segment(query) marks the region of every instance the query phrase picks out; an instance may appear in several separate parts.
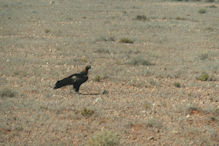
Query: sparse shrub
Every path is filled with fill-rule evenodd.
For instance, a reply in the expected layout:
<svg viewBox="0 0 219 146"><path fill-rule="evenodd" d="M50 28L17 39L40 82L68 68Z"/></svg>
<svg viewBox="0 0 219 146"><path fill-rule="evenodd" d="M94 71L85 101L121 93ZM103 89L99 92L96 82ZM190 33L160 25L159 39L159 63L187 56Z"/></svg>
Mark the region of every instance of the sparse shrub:
<svg viewBox="0 0 219 146"><path fill-rule="evenodd" d="M216 108L214 112L212 113L216 116L219 117L219 108Z"/></svg>
<svg viewBox="0 0 219 146"><path fill-rule="evenodd" d="M212 31L214 31L214 28L210 27L206 27L205 30Z"/></svg>
<svg viewBox="0 0 219 146"><path fill-rule="evenodd" d="M217 8L217 6L213 5L211 5L207 7L211 8Z"/></svg>
<svg viewBox="0 0 219 146"><path fill-rule="evenodd" d="M120 143L120 139L118 135L118 134L115 133L107 130L102 130L102 131L95 133L94 136L90 137L88 141L88 146L118 146Z"/></svg>
<svg viewBox="0 0 219 146"><path fill-rule="evenodd" d="M149 84L150 82L150 85L155 86L157 85L157 82L154 80L150 80Z"/></svg>
<svg viewBox="0 0 219 146"><path fill-rule="evenodd" d="M192 93L188 93L188 97L192 98L190 97L192 97Z"/></svg>
<svg viewBox="0 0 219 146"><path fill-rule="evenodd" d="M191 106L187 107L185 112L187 116L189 113L189 115L193 115L198 114L201 112L201 109L195 106Z"/></svg>
<svg viewBox="0 0 219 146"><path fill-rule="evenodd" d="M202 1L200 0L172 0L175 1L186 1L184 2L193 1Z"/></svg>
<svg viewBox="0 0 219 146"><path fill-rule="evenodd" d="M148 19L145 15L137 15L136 18L136 20L143 21L149 20Z"/></svg>
<svg viewBox="0 0 219 146"><path fill-rule="evenodd" d="M101 81L101 77L98 75L96 75L94 79L94 81L99 82Z"/></svg>
<svg viewBox="0 0 219 146"><path fill-rule="evenodd" d="M178 17L174 18L177 20L186 20L186 18Z"/></svg>
<svg viewBox="0 0 219 146"><path fill-rule="evenodd" d="M201 15L202 14L206 13L206 9L203 9L203 8L198 11Z"/></svg>
<svg viewBox="0 0 219 146"><path fill-rule="evenodd" d="M104 41L115 41L115 38L111 36L109 37L101 37L101 40Z"/></svg>
<svg viewBox="0 0 219 146"><path fill-rule="evenodd" d="M101 37L96 39L94 42L99 42L103 41L108 42L114 42L115 40L116 39L112 36L106 37L108 36L101 36Z"/></svg>
<svg viewBox="0 0 219 146"><path fill-rule="evenodd" d="M209 75L205 72L203 73L198 77L195 78L198 80L203 81L207 81L209 79Z"/></svg>
<svg viewBox="0 0 219 146"><path fill-rule="evenodd" d="M82 56L80 60L82 62L87 62L87 58L84 56Z"/></svg>
<svg viewBox="0 0 219 146"><path fill-rule="evenodd" d="M158 129L162 128L162 123L156 119L152 119L154 118L150 119L146 122L146 127L153 128L158 128Z"/></svg>
<svg viewBox="0 0 219 146"><path fill-rule="evenodd" d="M0 92L0 96L3 97L11 97L11 98L16 96L16 92L15 92L12 90L8 88L3 88L5 89L1 89Z"/></svg>
<svg viewBox="0 0 219 146"><path fill-rule="evenodd" d="M105 40L108 41L115 41L115 38L113 37L109 37Z"/></svg>
<svg viewBox="0 0 219 146"><path fill-rule="evenodd" d="M215 2L215 0L204 0L207 2Z"/></svg>
<svg viewBox="0 0 219 146"><path fill-rule="evenodd" d="M44 32L47 33L52 32L48 29L45 29Z"/></svg>
<svg viewBox="0 0 219 146"><path fill-rule="evenodd" d="M178 82L174 82L174 86L178 88L182 87L180 86L182 85Z"/></svg>
<svg viewBox="0 0 219 146"><path fill-rule="evenodd" d="M208 58L208 54L206 53L202 54L200 56L201 61L202 60L204 60Z"/></svg>
<svg viewBox="0 0 219 146"><path fill-rule="evenodd" d="M87 109L85 106L81 111L81 115L85 117L85 118L89 118L90 117L94 114L94 110L90 109Z"/></svg>
<svg viewBox="0 0 219 146"><path fill-rule="evenodd" d="M117 59L115 63L115 64L120 65L122 65L122 61Z"/></svg>
<svg viewBox="0 0 219 146"><path fill-rule="evenodd" d="M134 65L146 65L144 66L154 65L149 61L144 59L144 58L141 57L137 57L133 59L129 62L129 64Z"/></svg>
<svg viewBox="0 0 219 146"><path fill-rule="evenodd" d="M134 43L131 39L127 38L121 38L119 42L122 43L127 43L131 44Z"/></svg>
<svg viewBox="0 0 219 146"><path fill-rule="evenodd" d="M103 93L104 94L108 94L110 92L108 90L104 90Z"/></svg>
<svg viewBox="0 0 219 146"><path fill-rule="evenodd" d="M109 54L110 53L109 49L98 49L94 52L99 53L104 53Z"/></svg>
<svg viewBox="0 0 219 146"><path fill-rule="evenodd" d="M145 103L144 101L144 106L145 110L150 110L152 107L151 103L150 103L146 101Z"/></svg>
<svg viewBox="0 0 219 146"><path fill-rule="evenodd" d="M218 122L218 121L217 117L211 116L210 116L206 119L210 122Z"/></svg>

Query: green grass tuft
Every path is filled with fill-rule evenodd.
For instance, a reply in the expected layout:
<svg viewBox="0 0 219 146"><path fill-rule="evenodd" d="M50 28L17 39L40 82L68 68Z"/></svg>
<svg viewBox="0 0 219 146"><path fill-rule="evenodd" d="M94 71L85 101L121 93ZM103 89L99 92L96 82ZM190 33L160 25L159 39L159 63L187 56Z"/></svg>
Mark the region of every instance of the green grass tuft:
<svg viewBox="0 0 219 146"><path fill-rule="evenodd" d="M46 33L50 33L52 31L48 29L45 29L44 32Z"/></svg>
<svg viewBox="0 0 219 146"><path fill-rule="evenodd" d="M98 75L96 75L94 79L94 81L99 82L101 81L101 77Z"/></svg>
<svg viewBox="0 0 219 146"><path fill-rule="evenodd" d="M178 16L174 19L179 20L186 20L186 18L180 17Z"/></svg>
<svg viewBox="0 0 219 146"><path fill-rule="evenodd" d="M207 81L209 79L209 75L208 74L204 72L205 73L203 73L199 76L195 78L198 80L203 81Z"/></svg>
<svg viewBox="0 0 219 146"><path fill-rule="evenodd" d="M152 109L152 104L146 101L144 104L144 108L145 110L149 110Z"/></svg>
<svg viewBox="0 0 219 146"><path fill-rule="evenodd" d="M135 42L131 40L132 39L126 38L121 38L119 42L122 43L126 43L133 44Z"/></svg>
<svg viewBox="0 0 219 146"><path fill-rule="evenodd" d="M120 139L118 135L118 134L115 133L107 130L102 130L102 131L95 133L94 136L90 137L88 141L88 146L118 146L120 143Z"/></svg>
<svg viewBox="0 0 219 146"><path fill-rule="evenodd" d="M178 88L182 87L180 86L182 85L178 82L174 82L174 86Z"/></svg>
<svg viewBox="0 0 219 146"><path fill-rule="evenodd" d="M94 113L94 110L90 109L85 108L87 107L82 107L84 108L81 110L81 115L86 118L87 118L91 117Z"/></svg>
<svg viewBox="0 0 219 146"><path fill-rule="evenodd" d="M149 20L148 19L145 15L137 15L136 18L136 20L143 21Z"/></svg>
<svg viewBox="0 0 219 146"><path fill-rule="evenodd" d="M204 10L203 8L198 11L200 14L205 14L207 12L205 8Z"/></svg>

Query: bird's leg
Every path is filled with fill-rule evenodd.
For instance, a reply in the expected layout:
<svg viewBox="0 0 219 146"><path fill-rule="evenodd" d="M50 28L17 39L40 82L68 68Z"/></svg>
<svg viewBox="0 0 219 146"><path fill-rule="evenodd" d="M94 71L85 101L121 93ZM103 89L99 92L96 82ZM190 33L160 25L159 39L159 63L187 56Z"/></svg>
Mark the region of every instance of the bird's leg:
<svg viewBox="0 0 219 146"><path fill-rule="evenodd" d="M76 94L80 94L79 91L79 87L77 86L73 86L74 89Z"/></svg>

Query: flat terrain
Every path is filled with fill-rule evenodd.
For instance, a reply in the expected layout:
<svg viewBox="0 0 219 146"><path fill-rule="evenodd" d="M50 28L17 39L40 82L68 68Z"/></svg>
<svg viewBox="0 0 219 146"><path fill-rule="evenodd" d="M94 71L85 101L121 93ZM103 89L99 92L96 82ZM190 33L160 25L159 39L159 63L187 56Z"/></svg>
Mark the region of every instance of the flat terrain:
<svg viewBox="0 0 219 146"><path fill-rule="evenodd" d="M0 117L0 145L96 145L101 142L113 145L139 146L148 145L171 145L194 146L199 145L208 146L219 145L219 34L219 2L181 2L150 0L17 0L0 0ZM71 86L56 90L52 90L56 81L81 70L89 63L92 67L89 73L89 80L81 86L80 94L75 94Z"/></svg>

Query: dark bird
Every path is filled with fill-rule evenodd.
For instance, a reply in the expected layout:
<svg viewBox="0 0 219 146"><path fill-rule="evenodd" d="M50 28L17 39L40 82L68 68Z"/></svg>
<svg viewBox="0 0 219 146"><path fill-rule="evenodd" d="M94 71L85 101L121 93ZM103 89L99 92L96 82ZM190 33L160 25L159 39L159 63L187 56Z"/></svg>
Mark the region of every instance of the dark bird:
<svg viewBox="0 0 219 146"><path fill-rule="evenodd" d="M68 77L65 78L56 82L54 89L56 89L60 88L64 86L73 85L73 87L76 93L77 92L78 94L80 86L85 82L88 80L88 70L92 68L91 67L89 64L88 66L86 66L84 70L82 72L73 74Z"/></svg>

